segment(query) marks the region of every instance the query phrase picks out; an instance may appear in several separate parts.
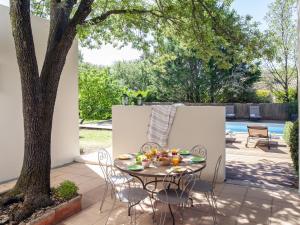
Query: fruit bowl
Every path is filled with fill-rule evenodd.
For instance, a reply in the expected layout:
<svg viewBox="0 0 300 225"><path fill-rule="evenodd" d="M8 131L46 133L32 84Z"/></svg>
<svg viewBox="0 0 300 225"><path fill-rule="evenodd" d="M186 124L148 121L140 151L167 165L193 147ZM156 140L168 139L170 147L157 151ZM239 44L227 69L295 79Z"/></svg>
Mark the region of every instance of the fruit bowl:
<svg viewBox="0 0 300 225"><path fill-rule="evenodd" d="M157 159L156 164L159 166L169 166L170 164L170 159L167 157L161 157Z"/></svg>

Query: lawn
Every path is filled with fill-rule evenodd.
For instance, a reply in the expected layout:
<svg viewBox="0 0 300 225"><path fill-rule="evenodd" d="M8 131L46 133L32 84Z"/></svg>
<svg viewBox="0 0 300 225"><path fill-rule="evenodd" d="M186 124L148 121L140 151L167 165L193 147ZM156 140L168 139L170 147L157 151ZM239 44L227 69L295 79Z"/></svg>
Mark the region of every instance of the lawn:
<svg viewBox="0 0 300 225"><path fill-rule="evenodd" d="M108 148L112 146L112 133L111 131L101 130L94 130L80 129L80 139L79 137L80 143L80 149L83 149L84 152L89 152L97 150L97 148L101 147Z"/></svg>

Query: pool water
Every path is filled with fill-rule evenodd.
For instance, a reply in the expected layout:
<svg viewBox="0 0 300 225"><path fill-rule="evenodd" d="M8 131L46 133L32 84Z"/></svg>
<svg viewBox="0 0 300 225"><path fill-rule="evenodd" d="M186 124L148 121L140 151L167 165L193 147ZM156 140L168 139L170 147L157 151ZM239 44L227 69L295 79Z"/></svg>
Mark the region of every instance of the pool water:
<svg viewBox="0 0 300 225"><path fill-rule="evenodd" d="M247 125L252 125L267 126L270 133L276 134L283 135L284 125L284 123L263 123L245 122L226 122L226 130L235 133L246 133L248 132L247 127Z"/></svg>

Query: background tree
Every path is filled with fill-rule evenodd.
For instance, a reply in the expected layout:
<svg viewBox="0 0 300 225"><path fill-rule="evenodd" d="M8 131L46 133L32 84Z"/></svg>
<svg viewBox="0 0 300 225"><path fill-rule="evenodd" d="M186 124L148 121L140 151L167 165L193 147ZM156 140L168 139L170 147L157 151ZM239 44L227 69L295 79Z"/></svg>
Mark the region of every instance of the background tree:
<svg viewBox="0 0 300 225"><path fill-rule="evenodd" d="M79 68L79 102L80 118L84 120L88 119L92 120L101 119L107 119L111 118L111 113L112 105L120 104L121 97L122 93L121 88L118 84L116 80L113 80L109 74L108 69L104 68L100 68L96 66L88 64L81 64Z"/></svg>
<svg viewBox="0 0 300 225"><path fill-rule="evenodd" d="M268 51L267 66L270 74L266 77L267 82L274 91L278 91L282 90L284 93L284 102L289 102L290 99L289 94L289 88L295 88L297 81L296 81L298 76L297 72L296 61L296 42L297 38L296 25L296 18L297 0L276 0L269 6L269 11L266 17L269 29L266 34L268 38L269 47Z"/></svg>

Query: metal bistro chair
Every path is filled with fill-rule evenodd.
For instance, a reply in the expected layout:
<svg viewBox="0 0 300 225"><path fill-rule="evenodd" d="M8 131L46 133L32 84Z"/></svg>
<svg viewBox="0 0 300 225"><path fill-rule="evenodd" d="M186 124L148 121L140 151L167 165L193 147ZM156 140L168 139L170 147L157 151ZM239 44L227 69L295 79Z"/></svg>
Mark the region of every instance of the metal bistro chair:
<svg viewBox="0 0 300 225"><path fill-rule="evenodd" d="M118 193L121 202L129 203L128 204L128 216L130 216L131 220L131 224L136 224L136 208L135 206L139 205L141 201L145 200L148 197L150 197L147 191L140 186L142 185L138 182L128 180L128 182L126 182L125 187ZM153 212L153 218L154 216L154 210L151 198L149 198ZM141 209L143 210L142 206L140 204ZM133 214L131 211L133 208ZM134 221L133 219L134 216Z"/></svg>
<svg viewBox="0 0 300 225"><path fill-rule="evenodd" d="M220 155L215 166L214 176L213 177L212 182L209 182L202 180L199 179L195 180L192 192L204 194L211 208L214 224L216 224L217 206L217 201L215 193L215 187L218 176L220 164L222 160L222 155Z"/></svg>
<svg viewBox="0 0 300 225"><path fill-rule="evenodd" d="M203 157L206 161L207 157L207 150L204 146L198 145L196 145L192 147L190 151L191 154L197 156Z"/></svg>
<svg viewBox="0 0 300 225"><path fill-rule="evenodd" d="M105 224L107 223L116 203L116 197L122 202L128 202L128 214L131 218L131 224L132 222L132 217L131 210L134 206L138 204L148 196L147 191L139 187L139 185L134 181L133 177L123 173L115 170L112 160L108 151L102 148L98 152L98 159L101 170L104 176L105 182L105 188L100 206L100 211L101 211L104 203L107 192L109 187L111 188L111 198L113 198L113 202ZM136 221L136 211L134 211L134 224ZM118 188L122 188L119 191Z"/></svg>
<svg viewBox="0 0 300 225"><path fill-rule="evenodd" d="M161 150L162 148L158 143L152 142L148 142L144 143L140 148L139 151L143 153L145 153L151 151L153 149Z"/></svg>
<svg viewBox="0 0 300 225"><path fill-rule="evenodd" d="M188 205L190 198L189 191L193 189L195 180L196 180L192 170L187 168L184 172L179 173L174 176L174 172L170 172L163 178L162 185L163 189L156 194L156 198L162 203L167 204L173 220L173 225L175 224L175 219L172 210L171 206L176 205L180 207L181 218L183 218L183 209ZM160 214L159 221L157 224L161 225L165 224L166 212Z"/></svg>
<svg viewBox="0 0 300 225"><path fill-rule="evenodd" d="M159 152L162 148L158 143L152 142L147 142L145 143L140 147L139 152L143 153L143 154L147 152L149 152L153 149L157 149ZM155 178L154 181L155 181L154 184L154 191L157 187L157 178ZM148 178L146 177L144 178L143 178L146 183L148 182ZM153 193L152 196L153 198Z"/></svg>

